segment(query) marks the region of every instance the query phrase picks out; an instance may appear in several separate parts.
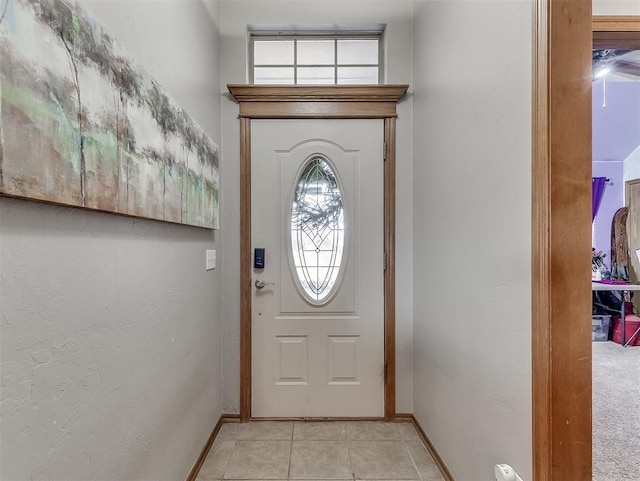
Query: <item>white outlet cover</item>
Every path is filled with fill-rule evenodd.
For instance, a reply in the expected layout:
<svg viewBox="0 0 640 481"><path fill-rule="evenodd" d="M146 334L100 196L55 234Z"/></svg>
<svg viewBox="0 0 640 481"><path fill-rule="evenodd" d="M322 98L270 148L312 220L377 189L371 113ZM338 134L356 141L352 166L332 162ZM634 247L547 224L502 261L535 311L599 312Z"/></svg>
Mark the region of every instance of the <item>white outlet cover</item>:
<svg viewBox="0 0 640 481"><path fill-rule="evenodd" d="M212 270L216 268L216 250L206 250L205 269L208 270Z"/></svg>

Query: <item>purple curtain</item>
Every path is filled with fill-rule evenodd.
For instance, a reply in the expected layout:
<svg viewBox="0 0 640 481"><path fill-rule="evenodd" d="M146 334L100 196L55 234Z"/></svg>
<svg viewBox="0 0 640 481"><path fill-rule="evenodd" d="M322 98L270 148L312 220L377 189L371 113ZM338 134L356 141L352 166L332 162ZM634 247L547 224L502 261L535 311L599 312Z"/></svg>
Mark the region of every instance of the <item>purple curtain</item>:
<svg viewBox="0 0 640 481"><path fill-rule="evenodd" d="M595 218L597 214L602 200L606 185L606 177L593 177L592 180L592 223Z"/></svg>

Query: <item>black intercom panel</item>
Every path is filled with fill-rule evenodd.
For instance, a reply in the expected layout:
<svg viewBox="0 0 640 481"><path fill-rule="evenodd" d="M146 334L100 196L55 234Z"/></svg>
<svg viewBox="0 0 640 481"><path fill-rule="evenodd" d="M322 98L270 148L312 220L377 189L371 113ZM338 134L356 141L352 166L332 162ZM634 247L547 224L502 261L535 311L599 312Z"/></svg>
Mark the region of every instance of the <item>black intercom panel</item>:
<svg viewBox="0 0 640 481"><path fill-rule="evenodd" d="M255 248L254 251L254 268L257 269L264 269L265 267L265 248Z"/></svg>

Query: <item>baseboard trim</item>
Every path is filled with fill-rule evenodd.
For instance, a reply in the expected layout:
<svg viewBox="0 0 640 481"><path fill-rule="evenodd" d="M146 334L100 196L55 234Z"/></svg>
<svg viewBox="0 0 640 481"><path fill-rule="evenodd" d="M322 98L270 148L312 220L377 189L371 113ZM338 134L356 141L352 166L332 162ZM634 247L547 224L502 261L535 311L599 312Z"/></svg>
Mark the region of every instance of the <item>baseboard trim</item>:
<svg viewBox="0 0 640 481"><path fill-rule="evenodd" d="M422 427L416 418L414 414L397 414L396 416L408 421L412 422L424 444L427 449L434 460L445 481L455 481L449 470Z"/></svg>
<svg viewBox="0 0 640 481"><path fill-rule="evenodd" d="M240 416L237 414L222 414L219 418L212 431L200 454L193 465L185 481L195 481L204 462L212 446L219 431L224 423L240 422Z"/></svg>
<svg viewBox="0 0 640 481"><path fill-rule="evenodd" d="M249 421L277 421L300 422L326 422L349 421L384 421L384 417L252 417Z"/></svg>
<svg viewBox="0 0 640 481"><path fill-rule="evenodd" d="M241 422L240 414L222 414L221 417L223 423L237 423Z"/></svg>
<svg viewBox="0 0 640 481"><path fill-rule="evenodd" d="M413 414L411 413L396 413L395 418L396 421L401 422L413 422Z"/></svg>

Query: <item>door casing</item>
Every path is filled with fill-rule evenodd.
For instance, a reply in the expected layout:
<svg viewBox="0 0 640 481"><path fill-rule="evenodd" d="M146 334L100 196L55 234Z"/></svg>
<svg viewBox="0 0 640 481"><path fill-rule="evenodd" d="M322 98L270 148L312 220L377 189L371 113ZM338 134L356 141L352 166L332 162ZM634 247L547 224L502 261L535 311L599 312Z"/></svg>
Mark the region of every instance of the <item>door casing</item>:
<svg viewBox="0 0 640 481"><path fill-rule="evenodd" d="M592 481L591 354L590 315L591 297L589 270L590 260L591 140L591 48L640 48L640 16L611 16L591 17L592 0L534 0L533 33L534 40L532 114L532 326L533 477L535 481Z"/></svg>
<svg viewBox="0 0 640 481"><path fill-rule="evenodd" d="M395 420L395 207L395 161L397 104L407 91L409 85L333 86L273 86L229 84L227 89L240 105L240 177L241 271L240 388L240 420L245 423L251 419L251 214L251 119L384 119L385 158L384 173L384 248L386 259L384 277L384 351L385 367L384 390L384 419Z"/></svg>

